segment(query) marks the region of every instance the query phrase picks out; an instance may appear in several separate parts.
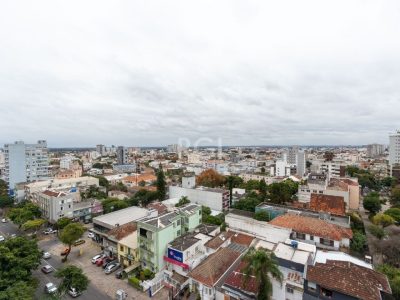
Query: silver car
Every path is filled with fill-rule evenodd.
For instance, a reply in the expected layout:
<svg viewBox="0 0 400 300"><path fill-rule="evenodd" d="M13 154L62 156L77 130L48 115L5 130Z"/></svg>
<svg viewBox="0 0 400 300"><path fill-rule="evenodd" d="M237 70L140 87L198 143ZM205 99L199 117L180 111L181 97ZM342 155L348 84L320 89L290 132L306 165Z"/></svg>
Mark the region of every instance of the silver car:
<svg viewBox="0 0 400 300"><path fill-rule="evenodd" d="M107 265L107 267L105 269L105 274L108 274L106 275L110 274L116 270L120 267L120 263L112 263L114 264Z"/></svg>
<svg viewBox="0 0 400 300"><path fill-rule="evenodd" d="M53 294L57 292L57 288L55 284L51 282L50 282L46 284L45 287L45 292L49 294Z"/></svg>

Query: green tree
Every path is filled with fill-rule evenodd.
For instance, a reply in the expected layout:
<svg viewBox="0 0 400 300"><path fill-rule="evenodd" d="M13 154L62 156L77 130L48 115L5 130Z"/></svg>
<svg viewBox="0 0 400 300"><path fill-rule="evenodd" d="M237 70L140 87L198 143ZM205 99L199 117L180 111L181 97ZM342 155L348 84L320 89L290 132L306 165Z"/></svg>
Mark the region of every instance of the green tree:
<svg viewBox="0 0 400 300"><path fill-rule="evenodd" d="M392 205L396 206L400 206L400 188L393 188L391 192L390 201L392 204Z"/></svg>
<svg viewBox="0 0 400 300"><path fill-rule="evenodd" d="M243 260L247 264L242 271L245 275L243 286L246 285L250 278L254 276L258 284L258 289L257 300L264 300L271 299L273 289L270 277L271 276L277 280L282 284L283 279L283 275L279 269L277 260L273 253L262 250L257 250L252 247L248 251Z"/></svg>
<svg viewBox="0 0 400 300"><path fill-rule="evenodd" d="M92 167L93 168L99 169L103 169L104 165L102 163L98 162L97 162L93 164Z"/></svg>
<svg viewBox="0 0 400 300"><path fill-rule="evenodd" d="M231 175L229 176L227 176L226 179L227 186L230 193L230 206L232 206L233 188L239 187L243 182L243 179L237 176Z"/></svg>
<svg viewBox="0 0 400 300"><path fill-rule="evenodd" d="M11 209L8 213L8 217L16 224L19 225L19 229L25 223L30 220L35 220L33 219L38 218L42 215L38 206L34 204L29 202L24 202L26 203L19 204L19 206Z"/></svg>
<svg viewBox="0 0 400 300"><path fill-rule="evenodd" d="M62 217L57 220L56 225L57 229L60 230L64 229L68 224L72 223L72 220L66 217Z"/></svg>
<svg viewBox="0 0 400 300"><path fill-rule="evenodd" d="M190 203L190 201L187 196L182 196L179 201L175 206L177 207L181 207L189 203Z"/></svg>
<svg viewBox="0 0 400 300"><path fill-rule="evenodd" d="M263 210L261 210L257 212L254 215L254 219L255 219L259 221L268 221L266 222L270 221L270 217L269 213Z"/></svg>
<svg viewBox="0 0 400 300"><path fill-rule="evenodd" d="M109 181L103 176L94 176L99 179L99 185L103 187L106 187L108 189L110 185Z"/></svg>
<svg viewBox="0 0 400 300"><path fill-rule="evenodd" d="M372 222L376 225L381 225L384 227L386 227L395 223L395 220L389 215L381 213L379 213L372 218Z"/></svg>
<svg viewBox="0 0 400 300"><path fill-rule="evenodd" d="M234 203L233 208L237 209L242 210L253 212L255 211L255 207L261 203L262 202L256 195L252 194Z"/></svg>
<svg viewBox="0 0 400 300"><path fill-rule="evenodd" d="M0 299L33 299L34 289L34 281L31 272L39 266L42 253L39 249L36 241L34 240L23 237L17 237L12 239L8 239L0 243ZM21 297L11 297L11 295L21 295Z"/></svg>
<svg viewBox="0 0 400 300"><path fill-rule="evenodd" d="M271 202L279 204L285 204L286 202L290 202L292 201L292 197L297 191L298 190L294 191L294 185L292 185L293 180L288 180L278 183L272 183L272 184L268 186L269 196Z"/></svg>
<svg viewBox="0 0 400 300"><path fill-rule="evenodd" d="M392 291L392 296L396 299L400 299L400 269L388 264L384 264L377 267L377 271L382 273L386 275L388 277L389 281Z"/></svg>
<svg viewBox="0 0 400 300"><path fill-rule="evenodd" d="M375 225L370 225L368 228L369 232L373 235L379 239L382 239L386 234L383 228L379 226Z"/></svg>
<svg viewBox="0 0 400 300"><path fill-rule="evenodd" d="M0 197L3 196L8 196L8 186L6 182L4 180L0 179Z"/></svg>
<svg viewBox="0 0 400 300"><path fill-rule="evenodd" d="M25 300L32 300L34 299L35 287L31 284L27 284L29 283L25 282L20 281L13 284L3 291L0 291L0 300L8 300L12 299Z"/></svg>
<svg viewBox="0 0 400 300"><path fill-rule="evenodd" d="M0 208L11 207L13 205L13 201L12 197L10 197L7 195L0 195Z"/></svg>
<svg viewBox="0 0 400 300"><path fill-rule="evenodd" d="M82 292L86 290L89 284L89 280L87 276L83 273L82 269L72 265L60 269L56 272L55 276L61 279L61 282L58 287L58 290L61 295L65 294L70 288L75 288L77 292Z"/></svg>
<svg viewBox="0 0 400 300"><path fill-rule="evenodd" d="M104 213L108 213L122 209L126 208L130 205L129 204L127 201L116 199L118 198L108 198L102 201L102 202Z"/></svg>
<svg viewBox="0 0 400 300"><path fill-rule="evenodd" d="M265 199L267 195L267 190L268 188L266 183L264 179L261 179L259 183L259 187L260 197L263 199L261 200L265 200Z"/></svg>
<svg viewBox="0 0 400 300"><path fill-rule="evenodd" d="M22 229L25 231L34 230L36 231L37 230L44 225L47 221L43 219L33 219L35 220L30 220L26 222L22 225Z"/></svg>
<svg viewBox="0 0 400 300"><path fill-rule="evenodd" d="M366 248L366 245L367 241L366 236L362 233L358 231L356 231L355 233L354 231L353 237L351 241L350 246L351 250L357 253L362 254L363 254Z"/></svg>
<svg viewBox="0 0 400 300"><path fill-rule="evenodd" d="M391 187L395 185L397 180L396 179L396 178L388 176L388 177L383 178L381 181L381 185L385 186L386 187Z"/></svg>
<svg viewBox="0 0 400 300"><path fill-rule="evenodd" d="M398 223L400 223L400 208L391 208L387 210L383 213L390 216Z"/></svg>
<svg viewBox="0 0 400 300"><path fill-rule="evenodd" d="M368 210L369 211L374 214L380 211L381 209L381 203L379 198L379 194L375 192L371 192L371 193L367 195L364 199L363 204L364 209Z"/></svg>
<svg viewBox="0 0 400 300"><path fill-rule="evenodd" d="M81 238L84 232L85 232L85 228L79 223L72 223L68 225L61 231L60 237L60 241L68 246L69 251L65 257L65 261L67 258L70 252L72 245L72 243Z"/></svg>
<svg viewBox="0 0 400 300"><path fill-rule="evenodd" d="M159 200L162 201L165 199L166 195L166 187L165 176L162 167L161 162L157 173L157 178L156 183Z"/></svg>

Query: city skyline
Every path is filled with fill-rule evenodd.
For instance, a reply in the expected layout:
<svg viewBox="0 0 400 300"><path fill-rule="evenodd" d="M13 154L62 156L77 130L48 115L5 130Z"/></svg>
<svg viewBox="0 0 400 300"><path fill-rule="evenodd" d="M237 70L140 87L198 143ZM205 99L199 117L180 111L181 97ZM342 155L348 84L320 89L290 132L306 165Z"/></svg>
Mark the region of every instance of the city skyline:
<svg viewBox="0 0 400 300"><path fill-rule="evenodd" d="M4 45L0 50L0 101L3 107L0 111L1 145L17 140L32 141L45 138L51 147L90 146L100 142L104 144L158 146L177 142L179 138L194 140L205 137L215 140L221 137L224 145L290 145L294 144L337 145L388 144L388 134L400 128L400 84L400 4L395 1L352 1L328 3L317 1L285 1L274 3L261 1L256 3L223 1L219 2L185 3L171 1L166 4L160 1L144 4L128 1L111 5L104 2L87 2L77 5L50 1L39 4L24 1L24 9L20 9L20 2L9 2L3 5L0 15L0 36Z"/></svg>

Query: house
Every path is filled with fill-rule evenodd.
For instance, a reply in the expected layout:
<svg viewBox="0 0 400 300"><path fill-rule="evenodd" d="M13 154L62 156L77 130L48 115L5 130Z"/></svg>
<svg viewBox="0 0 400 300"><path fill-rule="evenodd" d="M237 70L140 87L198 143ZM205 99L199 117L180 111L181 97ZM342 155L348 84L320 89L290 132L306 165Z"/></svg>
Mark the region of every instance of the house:
<svg viewBox="0 0 400 300"><path fill-rule="evenodd" d="M303 216L295 214L286 214L278 216L268 223L271 225L292 229L291 238L316 245L319 248L330 250L338 250L342 247L346 248L350 248L350 240L352 237L352 229L333 224L321 219L307 216Z"/></svg>
<svg viewBox="0 0 400 300"><path fill-rule="evenodd" d="M127 176L122 179L122 183L128 187L140 186L141 182L144 182L144 185L149 185L156 181L157 177L153 174L135 174L137 175Z"/></svg>
<svg viewBox="0 0 400 300"><path fill-rule="evenodd" d="M59 218L66 217L72 219L73 217L73 203L76 198L76 193L67 193L51 190L45 190L45 191L37 193L35 203L37 204L41 212L43 217L47 219L51 223L56 223Z"/></svg>
<svg viewBox="0 0 400 300"><path fill-rule="evenodd" d="M235 262L239 260L243 253L240 251L235 250L229 247L225 247L220 249L216 252L207 257L205 260L189 273L191 290L197 291L199 294L202 300L210 300L215 298L217 291L216 285L221 281L222 277L228 273L234 264Z"/></svg>
<svg viewBox="0 0 400 300"><path fill-rule="evenodd" d="M346 215L346 209L344 199L342 196L335 196L322 194L318 194L312 193L311 195L311 199L309 205L309 209L314 211L321 212L325 212L337 215L342 215L342 216Z"/></svg>
<svg viewBox="0 0 400 300"><path fill-rule="evenodd" d="M328 299L352 299L375 300L380 300L392 293L387 277L383 274L368 268L360 266L351 262L345 261L328 260L324 263L318 263L308 266L305 279L303 300Z"/></svg>

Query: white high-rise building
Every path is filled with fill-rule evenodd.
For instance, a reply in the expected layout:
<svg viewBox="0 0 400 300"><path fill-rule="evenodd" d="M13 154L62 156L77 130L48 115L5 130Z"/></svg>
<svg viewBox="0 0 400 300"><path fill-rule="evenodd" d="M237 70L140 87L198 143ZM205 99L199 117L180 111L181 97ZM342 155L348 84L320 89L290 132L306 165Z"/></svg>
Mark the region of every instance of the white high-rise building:
<svg viewBox="0 0 400 300"><path fill-rule="evenodd" d="M367 157L369 157L373 158L383 154L385 149L384 150L384 145L380 144L369 144L371 145L367 145Z"/></svg>
<svg viewBox="0 0 400 300"><path fill-rule="evenodd" d="M389 159L390 173L392 176L392 169L395 164L400 164L400 130L396 131L398 132L389 135Z"/></svg>
<svg viewBox="0 0 400 300"><path fill-rule="evenodd" d="M25 182L31 182L48 179L49 173L49 167L48 150L46 141L41 140L36 144L26 144L22 141L18 141L13 144L5 144L4 148L5 158L5 179L8 184L11 193L12 195L16 183Z"/></svg>
<svg viewBox="0 0 400 300"><path fill-rule="evenodd" d="M128 164L128 152L126 148L122 146L118 146L117 151L117 164L120 165L124 165Z"/></svg>
<svg viewBox="0 0 400 300"><path fill-rule="evenodd" d="M297 146L291 146L286 153L286 159L288 164L293 165L297 165L297 155L299 151L299 147Z"/></svg>
<svg viewBox="0 0 400 300"><path fill-rule="evenodd" d="M297 175L301 176L302 178L305 174L306 170L306 155L305 151L298 151L296 155L297 162L296 165L296 171Z"/></svg>

